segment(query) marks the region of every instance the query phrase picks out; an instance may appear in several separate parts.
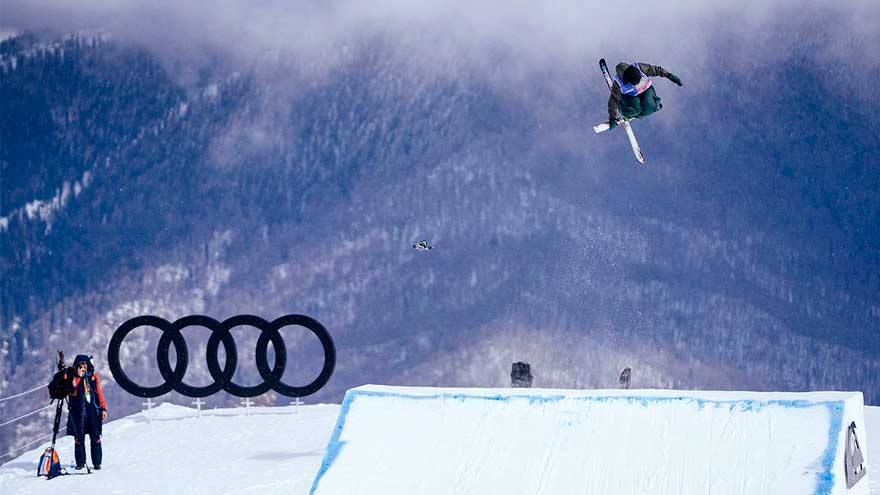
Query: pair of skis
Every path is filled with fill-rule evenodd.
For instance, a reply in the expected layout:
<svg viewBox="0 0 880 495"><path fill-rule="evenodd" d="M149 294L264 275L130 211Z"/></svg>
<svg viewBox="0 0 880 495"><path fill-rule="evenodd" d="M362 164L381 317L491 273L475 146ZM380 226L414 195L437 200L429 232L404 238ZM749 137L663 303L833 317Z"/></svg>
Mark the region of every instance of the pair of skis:
<svg viewBox="0 0 880 495"><path fill-rule="evenodd" d="M635 136L630 123L630 119L625 118L621 116L617 120L617 124L624 128L628 137L631 147L636 159L644 165L645 160ZM612 88L613 82L604 58L599 61L600 68L610 91ZM610 129L610 124L606 122L593 126L595 133L600 133Z"/></svg>

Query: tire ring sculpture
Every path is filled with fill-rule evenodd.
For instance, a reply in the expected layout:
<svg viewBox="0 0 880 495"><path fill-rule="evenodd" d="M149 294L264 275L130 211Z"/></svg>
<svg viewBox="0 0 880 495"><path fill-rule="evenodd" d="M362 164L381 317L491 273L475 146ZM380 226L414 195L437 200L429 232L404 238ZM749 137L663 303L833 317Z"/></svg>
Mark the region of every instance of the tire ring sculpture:
<svg viewBox="0 0 880 495"><path fill-rule="evenodd" d="M115 381L127 392L143 398L152 398L174 391L193 398L202 398L221 390L242 398L255 397L271 390L288 397L304 397L315 393L328 382L335 368L336 352L333 340L326 328L316 320L304 315L293 314L283 316L271 322L254 315L238 315L221 322L204 315L192 315L181 318L172 323L160 317L149 315L138 316L125 322L117 328L110 341L108 351L108 363ZM287 355L285 343L279 331L283 327L292 325L305 327L317 336L323 349L324 363L321 372L315 380L304 386L299 387L286 384L280 380L286 369ZM144 326L153 327L163 331L157 349L157 364L164 381L161 385L150 387L141 386L130 379L123 370L119 361L121 344L127 335L135 329ZM242 386L231 381L238 363L237 346L231 334L231 328L244 325L252 326L262 331L257 341L256 352L257 369L264 382L254 386ZM207 344L207 365L214 383L199 387L186 384L183 380L188 364L188 348L180 330L190 326L199 326L207 328L212 332ZM270 369L267 352L270 341L275 352L274 364ZM217 352L222 342L225 353L225 363L221 369ZM169 350L173 344L177 357L174 369L170 363Z"/></svg>

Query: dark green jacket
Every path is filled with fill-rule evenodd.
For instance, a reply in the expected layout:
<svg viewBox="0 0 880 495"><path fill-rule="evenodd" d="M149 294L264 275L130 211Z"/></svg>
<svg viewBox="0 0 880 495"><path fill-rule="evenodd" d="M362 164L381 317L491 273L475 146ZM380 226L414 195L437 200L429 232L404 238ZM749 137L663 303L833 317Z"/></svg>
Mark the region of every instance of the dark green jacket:
<svg viewBox="0 0 880 495"><path fill-rule="evenodd" d="M621 90L617 81L612 78L613 83L608 103L608 107L609 121L617 119L619 105L622 98ZM638 62L639 67L644 74L650 77L667 77L671 74L660 66L651 65L646 63ZM623 62L618 64L615 69L618 78L622 78L624 72L630 65L630 63Z"/></svg>

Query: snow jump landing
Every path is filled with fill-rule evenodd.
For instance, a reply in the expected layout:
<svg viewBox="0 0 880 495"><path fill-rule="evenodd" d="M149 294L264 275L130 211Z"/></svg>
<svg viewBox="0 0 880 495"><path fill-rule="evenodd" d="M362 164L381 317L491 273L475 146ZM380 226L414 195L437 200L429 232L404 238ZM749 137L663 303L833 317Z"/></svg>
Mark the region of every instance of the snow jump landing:
<svg viewBox="0 0 880 495"><path fill-rule="evenodd" d="M398 494L571 494L648 493L657 495L714 494L740 494L869 495L862 394L858 392L768 393L655 390L595 390L411 388L366 385L347 391L337 423L310 493L315 495Z"/></svg>

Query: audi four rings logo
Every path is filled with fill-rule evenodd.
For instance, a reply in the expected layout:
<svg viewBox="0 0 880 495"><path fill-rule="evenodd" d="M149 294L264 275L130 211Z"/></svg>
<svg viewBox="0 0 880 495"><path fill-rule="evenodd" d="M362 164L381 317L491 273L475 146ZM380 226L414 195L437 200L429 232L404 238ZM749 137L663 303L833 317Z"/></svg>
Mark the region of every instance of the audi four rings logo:
<svg viewBox="0 0 880 495"><path fill-rule="evenodd" d="M222 389L233 395L244 398L257 396L272 390L289 397L304 397L315 393L327 383L335 368L336 354L334 342L325 327L313 318L303 315L293 314L281 317L271 322L253 315L238 315L221 322L204 315L192 315L181 318L172 323L162 318L149 315L135 317L123 323L114 333L109 343L108 356L109 367L116 382L125 390L134 395L145 398L157 397L173 390L190 397L197 398L205 397ZM324 363L318 378L302 387L288 385L281 381L287 363L287 351L279 329L291 325L302 326L314 333L320 341L324 356ZM123 370L119 361L120 347L126 336L134 329L145 326L154 327L162 331L157 350L157 364L164 383L151 387L144 387L129 379ZM207 342L207 366L214 383L199 387L186 384L183 380L188 364L188 349L180 330L191 325L208 328L212 333ZM261 331L256 348L256 365L263 382L254 386L243 386L232 382L238 359L236 344L230 332L236 326L253 326ZM269 341L273 346L275 354L274 365L270 369L267 353ZM221 369L217 352L221 342L224 347L226 359ZM175 368L170 366L169 349L173 343L177 357Z"/></svg>

